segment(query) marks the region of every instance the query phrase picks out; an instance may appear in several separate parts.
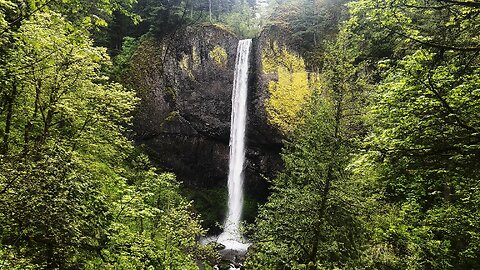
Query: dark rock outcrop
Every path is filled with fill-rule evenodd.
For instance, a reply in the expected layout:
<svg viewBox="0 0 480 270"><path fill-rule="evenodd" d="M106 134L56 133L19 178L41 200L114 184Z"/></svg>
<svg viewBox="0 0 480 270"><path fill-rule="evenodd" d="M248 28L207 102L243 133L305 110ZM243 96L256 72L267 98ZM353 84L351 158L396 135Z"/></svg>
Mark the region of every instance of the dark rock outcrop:
<svg viewBox="0 0 480 270"><path fill-rule="evenodd" d="M144 40L135 53L126 80L139 94L141 102L134 116L134 129L136 142L143 145L157 165L176 173L179 179L189 186L213 187L226 184L228 171L229 141L231 105L231 95L233 84L236 50L238 39L226 30L213 26L196 26L182 31L162 40L151 38ZM257 51L260 45L254 42L252 54L249 96L247 133L246 189L251 194L265 197L267 185L264 177L271 178L281 166L281 160L279 154L281 146L281 135L276 129L268 125L267 117L263 104L268 95L267 90L258 83L260 75L256 71L256 67L260 64Z"/></svg>
<svg viewBox="0 0 480 270"><path fill-rule="evenodd" d="M262 175L269 179L273 178L278 171L282 169L282 161L279 154L283 145L284 135L277 126L271 124L266 106L270 97L269 84L272 82L278 82L279 78L278 72L266 72L264 65L266 61L264 52L270 52L270 55L276 46L276 50L283 49L296 56L298 49L296 46L298 43L287 30L281 28L274 25L265 29L253 42L251 66L252 73L250 77L249 108L247 136L248 137L247 168L246 174L255 173ZM279 56L280 59L270 59L269 64L276 61L275 66L279 67L286 64Z"/></svg>

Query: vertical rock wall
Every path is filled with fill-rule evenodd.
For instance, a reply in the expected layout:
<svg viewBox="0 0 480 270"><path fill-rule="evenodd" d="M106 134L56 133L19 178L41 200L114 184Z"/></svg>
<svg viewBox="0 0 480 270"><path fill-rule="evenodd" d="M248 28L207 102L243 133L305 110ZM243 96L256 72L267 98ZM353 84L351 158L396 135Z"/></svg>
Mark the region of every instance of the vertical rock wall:
<svg viewBox="0 0 480 270"><path fill-rule="evenodd" d="M136 143L143 145L157 165L176 173L179 179L189 186L210 187L225 186L227 182L231 104L235 59L238 38L224 29L214 26L195 26L163 39L146 38L141 44L134 55L131 66L126 75L126 82L137 91L141 100L134 117L134 129ZM247 193L263 197L267 194L267 183L264 178L272 178L282 166L280 155L284 133L272 122L266 105L271 97L269 87L274 83L279 83L279 71L273 68L266 69L265 63L271 66L282 65L274 61L267 62L261 57L274 57L265 53L279 37L280 30L270 29L254 40L250 71L250 82L248 104L246 182ZM276 45L283 50L288 51L290 47L282 41ZM288 87L282 87L283 91L290 91Z"/></svg>
<svg viewBox="0 0 480 270"><path fill-rule="evenodd" d="M228 170L228 149L231 103L231 92L233 81L236 48L238 40L234 35L220 28L199 26L182 31L162 40L149 38L142 42L135 54L126 80L139 94L141 101L134 117L135 142L143 145L157 165L174 172L186 185L213 186L225 180L225 174Z"/></svg>

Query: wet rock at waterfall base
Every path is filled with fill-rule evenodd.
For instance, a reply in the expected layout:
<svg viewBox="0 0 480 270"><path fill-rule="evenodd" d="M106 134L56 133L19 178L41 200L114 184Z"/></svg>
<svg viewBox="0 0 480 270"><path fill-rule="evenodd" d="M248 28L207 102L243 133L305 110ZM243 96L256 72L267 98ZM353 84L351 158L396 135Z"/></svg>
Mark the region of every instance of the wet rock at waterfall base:
<svg viewBox="0 0 480 270"><path fill-rule="evenodd" d="M220 251L221 257L222 255L222 260L230 262L235 264L239 264L244 262L246 258L247 250L237 250L229 249L225 249Z"/></svg>
<svg viewBox="0 0 480 270"><path fill-rule="evenodd" d="M220 251L220 253L222 257L222 262L218 265L217 266L219 270L241 269L244 269L243 264L246 258L247 250L241 250L225 249Z"/></svg>
<svg viewBox="0 0 480 270"><path fill-rule="evenodd" d="M225 237L225 232L224 234L215 236L204 237L199 240L200 244L213 246L214 249L220 253L221 259L221 263L217 264L215 269L243 269L243 263L245 259L251 244L247 240L242 237L241 242Z"/></svg>

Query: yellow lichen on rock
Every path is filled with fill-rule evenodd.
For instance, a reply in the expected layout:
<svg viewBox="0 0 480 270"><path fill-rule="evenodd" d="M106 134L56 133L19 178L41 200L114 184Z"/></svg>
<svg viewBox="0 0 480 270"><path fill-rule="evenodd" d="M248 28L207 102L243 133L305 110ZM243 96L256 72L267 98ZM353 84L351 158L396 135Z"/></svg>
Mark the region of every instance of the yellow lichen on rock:
<svg viewBox="0 0 480 270"><path fill-rule="evenodd" d="M194 45L192 48L192 57L193 69L197 69L201 64L201 59L197 49Z"/></svg>
<svg viewBox="0 0 480 270"><path fill-rule="evenodd" d="M186 54L182 54L182 57L179 63L180 68L184 71L185 71L185 72L189 70L189 65L188 61L189 62L188 58L189 58Z"/></svg>
<svg viewBox="0 0 480 270"><path fill-rule="evenodd" d="M226 67L228 59L228 57L227 53L225 49L219 46L215 46L209 53L209 57L219 66L224 67Z"/></svg>
<svg viewBox="0 0 480 270"><path fill-rule="evenodd" d="M271 46L262 50L262 62L263 72L267 74L277 74L277 80L273 80L268 83L269 98L267 100L265 106L270 123L276 126L285 133L288 134L292 132L298 124L302 122L302 118L299 114L303 106L310 96L311 92L309 85L308 76L303 59L299 56L289 51L284 47L279 47L277 43L273 42Z"/></svg>
<svg viewBox="0 0 480 270"><path fill-rule="evenodd" d="M190 61L189 62L190 57L188 55L184 54L182 54L182 57L179 63L180 68L191 78L193 78L194 77L192 71L191 72Z"/></svg>
<svg viewBox="0 0 480 270"><path fill-rule="evenodd" d="M191 78L193 79L194 78L193 71L199 68L201 64L201 59L197 49L195 46L192 46L191 53L191 55L183 53L181 59L179 63L180 68Z"/></svg>

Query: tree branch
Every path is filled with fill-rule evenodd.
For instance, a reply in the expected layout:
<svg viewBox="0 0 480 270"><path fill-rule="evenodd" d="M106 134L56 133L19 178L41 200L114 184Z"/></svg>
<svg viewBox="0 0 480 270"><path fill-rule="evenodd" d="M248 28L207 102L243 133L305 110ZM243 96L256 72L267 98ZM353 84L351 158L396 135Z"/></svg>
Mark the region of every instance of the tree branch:
<svg viewBox="0 0 480 270"><path fill-rule="evenodd" d="M439 0L439 2L443 2L448 3L455 5L466 7L476 8L480 8L480 3L478 2L469 2L465 1L449 0Z"/></svg>
<svg viewBox="0 0 480 270"><path fill-rule="evenodd" d="M7 28L0 32L0 36L1 36L11 29L10 28L10 27L15 24L22 21L23 20L28 18L45 7L51 3L55 1L56 0L48 0L39 7L29 13L28 13L25 15L19 16L9 23Z"/></svg>
<svg viewBox="0 0 480 270"><path fill-rule="evenodd" d="M386 28L395 34L411 40L413 41L429 47L446 50L450 50L468 52L476 52L480 51L480 46L476 47L464 47L448 46L446 45L433 43L426 41L421 40L417 38L412 37L408 35L393 29L389 27L385 26L385 28Z"/></svg>

